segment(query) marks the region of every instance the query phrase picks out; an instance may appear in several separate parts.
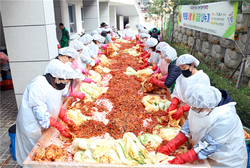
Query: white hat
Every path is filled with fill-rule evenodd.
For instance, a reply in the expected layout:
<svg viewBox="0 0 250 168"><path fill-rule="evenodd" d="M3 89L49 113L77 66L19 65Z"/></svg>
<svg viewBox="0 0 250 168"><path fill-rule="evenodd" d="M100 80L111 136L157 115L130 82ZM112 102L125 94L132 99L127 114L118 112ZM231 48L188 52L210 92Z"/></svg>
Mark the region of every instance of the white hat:
<svg viewBox="0 0 250 168"><path fill-rule="evenodd" d="M94 30L91 32L91 36L98 34L99 34L97 30Z"/></svg>
<svg viewBox="0 0 250 168"><path fill-rule="evenodd" d="M199 61L193 56L189 54L184 54L180 56L177 60L176 65L179 66L181 65L194 63L195 66L198 66L199 65Z"/></svg>
<svg viewBox="0 0 250 168"><path fill-rule="evenodd" d="M145 33L140 33L139 38L145 38L145 37L149 38L151 36L149 34Z"/></svg>
<svg viewBox="0 0 250 168"><path fill-rule="evenodd" d="M68 56L73 58L76 59L79 57L79 53L73 48L69 47L65 47L61 49L60 48L59 53L62 55L68 55Z"/></svg>
<svg viewBox="0 0 250 168"><path fill-rule="evenodd" d="M96 30L98 33L99 35L102 31L102 28L97 28Z"/></svg>
<svg viewBox="0 0 250 168"><path fill-rule="evenodd" d="M156 50L160 51L160 53L163 48L164 47L169 46L169 44L165 42L161 42L156 46Z"/></svg>
<svg viewBox="0 0 250 168"><path fill-rule="evenodd" d="M83 47L84 47L82 42L77 40L73 40L72 42L71 40L69 47L73 48L78 51L83 49Z"/></svg>
<svg viewBox="0 0 250 168"><path fill-rule="evenodd" d="M153 47L157 45L158 44L158 40L154 38L151 38L147 39L147 40L145 44L145 46L149 47Z"/></svg>
<svg viewBox="0 0 250 168"><path fill-rule="evenodd" d="M93 38L90 34L86 34L82 36L79 40L85 45L89 43L93 40Z"/></svg>
<svg viewBox="0 0 250 168"><path fill-rule="evenodd" d="M105 38L102 36L98 34L99 35L94 35L93 38L95 40L97 40L102 43L103 41L104 43Z"/></svg>
<svg viewBox="0 0 250 168"><path fill-rule="evenodd" d="M177 57L177 53L175 49L172 47L168 45L168 46L163 47L161 51L162 57L163 55L166 59L173 60Z"/></svg>
<svg viewBox="0 0 250 168"><path fill-rule="evenodd" d="M126 24L125 27L130 27L130 25L128 24Z"/></svg>
<svg viewBox="0 0 250 168"><path fill-rule="evenodd" d="M201 108L213 108L217 106L220 102L222 98L222 95L220 91L216 88L212 86L202 85L203 84L198 84L188 88L185 93L187 104L192 107Z"/></svg>
<svg viewBox="0 0 250 168"><path fill-rule="evenodd" d="M50 73L53 77L57 78L70 79L75 79L79 76L78 75L73 69L73 68L68 65L61 62L61 61L57 59L52 59L54 60L51 60L47 66L45 71L44 74Z"/></svg>

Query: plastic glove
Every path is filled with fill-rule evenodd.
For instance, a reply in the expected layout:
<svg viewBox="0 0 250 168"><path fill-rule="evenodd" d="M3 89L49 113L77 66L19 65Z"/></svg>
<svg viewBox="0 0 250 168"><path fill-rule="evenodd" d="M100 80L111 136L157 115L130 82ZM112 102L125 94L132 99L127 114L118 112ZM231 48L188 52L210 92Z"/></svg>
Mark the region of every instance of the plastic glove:
<svg viewBox="0 0 250 168"><path fill-rule="evenodd" d="M136 47L136 45L142 43L140 42L142 41L138 40L135 45Z"/></svg>
<svg viewBox="0 0 250 168"><path fill-rule="evenodd" d="M141 59L145 62L148 60L146 59L150 57L150 53L148 53Z"/></svg>
<svg viewBox="0 0 250 168"><path fill-rule="evenodd" d="M82 73L86 75L91 76L91 74L89 72L82 68Z"/></svg>
<svg viewBox="0 0 250 168"><path fill-rule="evenodd" d="M149 52L145 51L142 51L144 52L142 53L138 56L138 58L142 57Z"/></svg>
<svg viewBox="0 0 250 168"><path fill-rule="evenodd" d="M76 100L78 99L76 98L83 99L84 99L85 95L85 94L81 92L77 92L73 89L70 93L68 97L73 97L75 101Z"/></svg>
<svg viewBox="0 0 250 168"><path fill-rule="evenodd" d="M153 84L162 88L165 88L164 83L165 82L157 80L154 76L153 78L151 78L149 82Z"/></svg>
<svg viewBox="0 0 250 168"><path fill-rule="evenodd" d="M101 47L102 48L104 49L108 48L109 44L102 44Z"/></svg>
<svg viewBox="0 0 250 168"><path fill-rule="evenodd" d="M144 63L141 67L140 65L139 70L143 69L148 66L149 66L149 63L148 62Z"/></svg>
<svg viewBox="0 0 250 168"><path fill-rule="evenodd" d="M154 72L153 76L156 74L161 73L160 67L159 66L155 72Z"/></svg>
<svg viewBox="0 0 250 168"><path fill-rule="evenodd" d="M125 40L128 40L126 39L128 38L124 37Z"/></svg>
<svg viewBox="0 0 250 168"><path fill-rule="evenodd" d="M138 46L143 47L145 46L145 44L141 44Z"/></svg>
<svg viewBox="0 0 250 168"><path fill-rule="evenodd" d="M95 65L99 65L101 62L101 60L97 59L95 61Z"/></svg>
<svg viewBox="0 0 250 168"><path fill-rule="evenodd" d="M68 119L65 113L66 112L66 108L65 110L62 106L60 109L59 116L58 116L62 121L68 125L75 125L75 124L72 120Z"/></svg>
<svg viewBox="0 0 250 168"><path fill-rule="evenodd" d="M185 112L189 111L190 107L189 108L188 104L186 104L182 106L177 109L177 111L172 114L172 118L177 120L181 118L184 113Z"/></svg>
<svg viewBox="0 0 250 168"><path fill-rule="evenodd" d="M89 78L85 77L83 81L84 82L89 83L94 82L92 83L97 83L97 82Z"/></svg>
<svg viewBox="0 0 250 168"><path fill-rule="evenodd" d="M130 41L132 41L132 37L130 37Z"/></svg>
<svg viewBox="0 0 250 168"><path fill-rule="evenodd" d="M139 40L139 35L136 35L136 40Z"/></svg>
<svg viewBox="0 0 250 168"><path fill-rule="evenodd" d="M160 147L157 152L162 153L166 155L169 155L179 147L185 143L188 139L183 133L179 132L176 136L176 137L171 140L171 141L167 143L167 145Z"/></svg>
<svg viewBox="0 0 250 168"><path fill-rule="evenodd" d="M166 82L165 81L168 75L166 75L164 76L159 80Z"/></svg>
<svg viewBox="0 0 250 168"><path fill-rule="evenodd" d="M98 51L99 56L100 55L105 54L102 52Z"/></svg>
<svg viewBox="0 0 250 168"><path fill-rule="evenodd" d="M177 156L172 160L167 161L172 164L184 164L188 162L192 162L196 160L198 160L198 154L194 151L193 147L191 150L187 150L189 151L181 155Z"/></svg>
<svg viewBox="0 0 250 168"><path fill-rule="evenodd" d="M60 133L62 135L67 138L71 138L70 139L73 137L69 134L69 130L64 126L57 121L58 120L52 117L50 117L50 126L55 127Z"/></svg>
<svg viewBox="0 0 250 168"><path fill-rule="evenodd" d="M136 51L139 52L140 52L140 48L137 48Z"/></svg>
<svg viewBox="0 0 250 168"><path fill-rule="evenodd" d="M171 111L172 111L176 109L179 103L179 99L175 97L172 99L172 101L169 107L166 111L167 116L170 110Z"/></svg>
<svg viewBox="0 0 250 168"><path fill-rule="evenodd" d="M151 68L153 71L154 71L158 69L158 66L157 65Z"/></svg>

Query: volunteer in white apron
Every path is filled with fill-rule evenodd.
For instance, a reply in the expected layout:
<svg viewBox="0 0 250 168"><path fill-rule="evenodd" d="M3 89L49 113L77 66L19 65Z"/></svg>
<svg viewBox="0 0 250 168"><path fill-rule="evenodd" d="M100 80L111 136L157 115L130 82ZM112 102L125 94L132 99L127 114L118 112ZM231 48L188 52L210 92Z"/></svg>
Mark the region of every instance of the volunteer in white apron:
<svg viewBox="0 0 250 168"><path fill-rule="evenodd" d="M185 95L188 104L191 108L189 112L189 116L178 135L165 146L158 149L158 151L167 155L171 154L176 149L187 141L191 135L194 146L188 152L178 156L169 162L173 164L182 164L200 159L207 159L212 167L213 168L246 168L247 162L247 153L244 135L243 127L239 117L236 112L235 104L236 104L225 90L219 90L215 87L198 84L191 87L187 90Z"/></svg>
<svg viewBox="0 0 250 168"><path fill-rule="evenodd" d="M184 112L188 112L190 107L186 103L185 93L188 88L196 84L203 84L209 86L210 86L210 80L207 74L206 74L201 70L198 71L196 68L199 64L199 62L196 58L189 54L185 54L180 56L177 60L176 65L180 67L182 73L176 80L176 82L175 87L171 96L172 97L172 101L170 106L169 107L166 111L167 115L169 113L168 112L176 109L180 101L186 105L184 105L178 108L176 112L172 114L172 118L177 120L181 118L184 113Z"/></svg>
<svg viewBox="0 0 250 168"><path fill-rule="evenodd" d="M175 86L176 79L181 75L181 71L180 67L176 65L177 60L178 61L177 57L177 53L175 49L168 45L162 48L160 53L161 59L161 69L163 69L162 73L163 72L167 74L167 76L162 80L158 80L154 77L153 76L149 82L150 82L162 88L169 88L171 91L172 92ZM167 71L164 70L167 69ZM162 67L165 66L167 67Z"/></svg>
<svg viewBox="0 0 250 168"><path fill-rule="evenodd" d="M149 54L150 57L150 54L148 52L148 47L145 46L145 44L148 39L149 37L150 39L150 35L146 33L140 33L139 37L141 42L140 47L144 47L143 50L143 51L138 57L138 58L143 57L147 54ZM141 49L139 48L136 50L138 51Z"/></svg>
<svg viewBox="0 0 250 168"><path fill-rule="evenodd" d="M59 118L61 118L64 122L68 124L72 123L70 119L65 118L65 111L61 110L60 109L62 102L62 96L67 94L67 89L64 89L67 83L71 80L77 78L78 74L69 66L59 61L51 61L47 68L47 74L43 76L39 76L32 80L30 84L26 88L23 95L21 104L18 113L16 121L16 134L15 143L17 163L22 166L23 162L31 151L35 145L42 134L44 129L46 129L50 126L57 128L62 135L68 138L72 138L69 132L66 127L61 124L57 121L58 116L63 116ZM63 114L58 114L62 112Z"/></svg>
<svg viewBox="0 0 250 168"><path fill-rule="evenodd" d="M97 55L102 52L99 52L99 48L101 48L101 44L104 42L105 38L100 35L93 35L93 42L91 42L90 49L93 53L95 59L96 57L97 59Z"/></svg>
<svg viewBox="0 0 250 168"><path fill-rule="evenodd" d="M125 30L124 28L122 35L122 38L126 40L130 40L135 39L135 36L132 30L133 29L131 29L129 24L126 24L125 26Z"/></svg>

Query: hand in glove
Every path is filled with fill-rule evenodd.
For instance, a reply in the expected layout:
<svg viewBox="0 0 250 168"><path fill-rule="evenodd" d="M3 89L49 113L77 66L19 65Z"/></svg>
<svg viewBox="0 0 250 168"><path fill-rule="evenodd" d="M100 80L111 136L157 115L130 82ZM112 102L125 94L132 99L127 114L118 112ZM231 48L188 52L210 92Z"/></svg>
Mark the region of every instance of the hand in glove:
<svg viewBox="0 0 250 168"><path fill-rule="evenodd" d="M154 72L153 76L156 74L161 73L160 67L159 66L155 72Z"/></svg>
<svg viewBox="0 0 250 168"><path fill-rule="evenodd" d="M172 118L177 120L181 118L184 113L185 112L189 111L190 107L189 108L188 104L186 104L182 106L177 109L177 111L172 114Z"/></svg>
<svg viewBox="0 0 250 168"><path fill-rule="evenodd" d="M59 116L58 116L62 121L68 125L75 125L75 124L72 120L68 119L65 113L66 112L66 108L65 110L62 106L60 109Z"/></svg>
<svg viewBox="0 0 250 168"><path fill-rule="evenodd" d="M145 46L145 44L141 44L138 46L143 47Z"/></svg>
<svg viewBox="0 0 250 168"><path fill-rule="evenodd" d="M172 101L169 107L166 111L167 116L169 112L175 110L177 107L179 103L179 99L175 97L172 99Z"/></svg>
<svg viewBox="0 0 250 168"><path fill-rule="evenodd" d="M132 41L132 35L130 38L130 41Z"/></svg>
<svg viewBox="0 0 250 168"><path fill-rule="evenodd" d="M103 44L102 43L101 48L106 49L108 48L109 44Z"/></svg>
<svg viewBox="0 0 250 168"><path fill-rule="evenodd" d="M85 77L83 81L84 82L89 83L94 82L92 83L97 83L97 82L89 78Z"/></svg>
<svg viewBox="0 0 250 168"><path fill-rule="evenodd" d="M91 76L91 74L89 72L82 68L82 73L86 75Z"/></svg>
<svg viewBox="0 0 250 168"><path fill-rule="evenodd" d="M138 56L138 58L142 57L149 52L145 51L142 51L144 52L142 53Z"/></svg>
<svg viewBox="0 0 250 168"><path fill-rule="evenodd" d="M166 82L165 81L168 75L164 75L166 76L161 76L163 77L159 80Z"/></svg>
<svg viewBox="0 0 250 168"><path fill-rule="evenodd" d="M139 40L139 35L136 35L136 39Z"/></svg>
<svg viewBox="0 0 250 168"><path fill-rule="evenodd" d="M77 60L74 60L71 65L71 66L74 70L78 69L78 64Z"/></svg>
<svg viewBox="0 0 250 168"><path fill-rule="evenodd" d="M95 65L99 65L101 62L101 60L97 59L95 61Z"/></svg>
<svg viewBox="0 0 250 168"><path fill-rule="evenodd" d="M139 67L139 70L144 69L144 68L149 66L149 63L147 62L145 63Z"/></svg>
<svg viewBox="0 0 250 168"><path fill-rule="evenodd" d="M54 127L59 131L61 135L67 138L71 138L70 139L73 137L69 134L69 130L64 126L57 121L58 120L52 117L50 117L50 126Z"/></svg>
<svg viewBox="0 0 250 168"><path fill-rule="evenodd" d="M188 162L192 162L196 160L198 160L198 154L194 151L193 147L191 150L187 150L189 151L181 155L177 156L172 160L167 161L172 164L184 164Z"/></svg>
<svg viewBox="0 0 250 168"><path fill-rule="evenodd" d="M98 51L99 56L100 55L105 54L102 52Z"/></svg>
<svg viewBox="0 0 250 168"><path fill-rule="evenodd" d="M154 76L153 78L151 78L149 82L153 84L162 88L165 88L164 83L165 82L157 80Z"/></svg>
<svg viewBox="0 0 250 168"><path fill-rule="evenodd" d="M145 62L148 60L146 59L150 57L150 53L148 53L141 59Z"/></svg>
<svg viewBox="0 0 250 168"><path fill-rule="evenodd" d="M81 92L77 92L73 89L70 93L68 97L73 97L75 101L76 100L78 99L76 98L83 99L84 99L85 95L85 94Z"/></svg>
<svg viewBox="0 0 250 168"><path fill-rule="evenodd" d="M153 71L154 71L158 69L158 66L157 65L151 68Z"/></svg>
<svg viewBox="0 0 250 168"><path fill-rule="evenodd" d="M162 153L166 155L169 155L179 147L185 143L188 139L183 133L179 132L176 136L176 137L171 140L171 141L167 143L167 145L160 147L157 152Z"/></svg>
<svg viewBox="0 0 250 168"><path fill-rule="evenodd" d="M124 37L125 40L128 40L126 39L128 38Z"/></svg>

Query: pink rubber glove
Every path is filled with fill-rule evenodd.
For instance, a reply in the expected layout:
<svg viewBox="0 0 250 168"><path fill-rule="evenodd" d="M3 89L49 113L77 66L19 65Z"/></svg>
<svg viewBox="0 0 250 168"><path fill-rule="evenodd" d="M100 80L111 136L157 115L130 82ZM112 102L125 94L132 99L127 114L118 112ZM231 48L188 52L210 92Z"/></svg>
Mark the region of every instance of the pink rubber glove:
<svg viewBox="0 0 250 168"><path fill-rule="evenodd" d="M125 40L128 40L126 39L128 38L124 37Z"/></svg>
<svg viewBox="0 0 250 168"><path fill-rule="evenodd" d="M102 43L101 48L106 49L108 48L109 44L103 44Z"/></svg>
<svg viewBox="0 0 250 168"><path fill-rule="evenodd" d="M101 60L97 59L95 61L95 65L99 65L101 62Z"/></svg>
<svg viewBox="0 0 250 168"><path fill-rule="evenodd" d="M92 75L89 73L89 72L82 68L83 69L81 69L83 74L90 76Z"/></svg>
<svg viewBox="0 0 250 168"><path fill-rule="evenodd" d="M89 78L85 77L83 81L83 82L88 83L92 83L90 82L96 83L97 83L97 82Z"/></svg>
<svg viewBox="0 0 250 168"><path fill-rule="evenodd" d="M158 67L154 74L152 75L154 75L161 72L160 67Z"/></svg>
<svg viewBox="0 0 250 168"><path fill-rule="evenodd" d="M160 80L162 81L165 81L168 75L163 76Z"/></svg>
<svg viewBox="0 0 250 168"><path fill-rule="evenodd" d="M76 98L83 99L84 99L85 95L85 94L81 92L76 92L73 88L73 91L71 91L68 97L73 97L75 101L76 100L78 99Z"/></svg>
<svg viewBox="0 0 250 168"><path fill-rule="evenodd" d="M71 66L74 70L78 69L78 64L77 60L74 60L71 65Z"/></svg>
<svg viewBox="0 0 250 168"><path fill-rule="evenodd" d="M99 54L101 55L105 53L98 51L98 55Z"/></svg>
<svg viewBox="0 0 250 168"><path fill-rule="evenodd" d="M132 37L130 37L131 42L132 41Z"/></svg>

